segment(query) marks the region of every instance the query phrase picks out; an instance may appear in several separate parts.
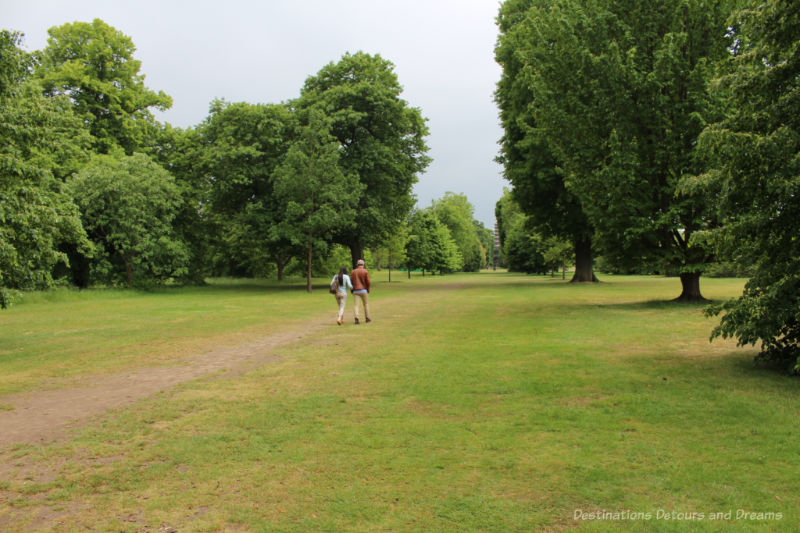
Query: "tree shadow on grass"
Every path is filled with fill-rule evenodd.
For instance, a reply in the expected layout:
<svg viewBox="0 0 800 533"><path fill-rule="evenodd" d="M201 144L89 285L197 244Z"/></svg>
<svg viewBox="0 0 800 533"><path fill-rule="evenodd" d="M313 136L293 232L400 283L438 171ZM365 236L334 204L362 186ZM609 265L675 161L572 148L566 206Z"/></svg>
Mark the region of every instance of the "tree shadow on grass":
<svg viewBox="0 0 800 533"><path fill-rule="evenodd" d="M620 310L643 311L661 310L666 311L675 310L694 309L702 311L710 305L716 302L708 300L697 302L690 302L671 300L643 300L641 301L601 303L597 304L587 304L587 306L610 309Z"/></svg>
<svg viewBox="0 0 800 533"><path fill-rule="evenodd" d="M155 294L204 293L212 294L216 292L225 293L237 292L270 293L306 292L306 280L291 280L283 281L250 279L246 278L232 279L212 280L201 285L185 286L158 287L141 291ZM328 291L328 285L320 283L312 285L314 291Z"/></svg>
<svg viewBox="0 0 800 533"><path fill-rule="evenodd" d="M538 277L522 278L518 275L511 278L498 280L487 275L487 279L481 279L477 277L461 277L435 276L410 280L406 278L390 282L383 280L372 283L376 285L393 286L403 284L404 289L424 291L440 291L444 292L456 290L480 290L484 289L488 291L509 288L523 288L531 290L546 290L558 288L564 289L569 286L580 287L580 284L570 284L569 281L555 280L551 283L548 278ZM438 281L441 283L427 283L430 281ZM532 283L535 280L541 280L536 283Z"/></svg>
<svg viewBox="0 0 800 533"><path fill-rule="evenodd" d="M741 357L741 353L735 352L731 352L731 358L735 355L740 355L730 362L731 368L739 373L748 377L758 378L763 377L773 380L776 378L784 378L785 384L792 385L795 389L800 383L800 376L796 375L791 372L791 365L784 363L759 359L758 354L750 358Z"/></svg>

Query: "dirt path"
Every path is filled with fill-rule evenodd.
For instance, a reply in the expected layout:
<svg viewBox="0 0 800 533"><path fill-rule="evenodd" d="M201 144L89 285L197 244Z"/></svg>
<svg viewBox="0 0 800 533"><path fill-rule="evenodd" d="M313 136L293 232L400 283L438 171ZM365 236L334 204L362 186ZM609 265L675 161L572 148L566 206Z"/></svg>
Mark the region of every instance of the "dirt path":
<svg viewBox="0 0 800 533"><path fill-rule="evenodd" d="M110 409L124 406L182 383L221 371L240 372L280 359L276 349L296 342L332 324L328 313L325 318L319 317L303 326L285 330L275 334L252 340L237 346L215 348L180 365L163 367L139 368L113 375L88 379L71 388L33 392L3 397L2 404L10 404L14 409L0 412L0 448L17 443L37 443L56 439L64 435L67 429L81 424L91 417L101 414Z"/></svg>

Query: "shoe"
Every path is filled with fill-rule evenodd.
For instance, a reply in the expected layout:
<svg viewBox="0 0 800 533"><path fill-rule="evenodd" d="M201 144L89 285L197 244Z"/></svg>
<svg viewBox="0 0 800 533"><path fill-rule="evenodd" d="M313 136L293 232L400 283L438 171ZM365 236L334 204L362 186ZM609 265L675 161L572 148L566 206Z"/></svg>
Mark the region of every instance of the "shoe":
<svg viewBox="0 0 800 533"><path fill-rule="evenodd" d="M340 327L342 324L342 320L340 317L337 321L337 323Z"/></svg>
<svg viewBox="0 0 800 533"><path fill-rule="evenodd" d="M365 322L368 323L372 322L371 321L371 319L370 318L366 318Z"/></svg>
<svg viewBox="0 0 800 533"><path fill-rule="evenodd" d="M355 318L355 324L358 325L359 323L359 319L357 318Z"/></svg>

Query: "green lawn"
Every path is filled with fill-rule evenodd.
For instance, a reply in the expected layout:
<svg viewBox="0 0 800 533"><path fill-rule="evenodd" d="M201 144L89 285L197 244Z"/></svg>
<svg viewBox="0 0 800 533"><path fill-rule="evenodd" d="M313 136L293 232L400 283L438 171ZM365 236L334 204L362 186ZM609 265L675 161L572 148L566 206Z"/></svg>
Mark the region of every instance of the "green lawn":
<svg viewBox="0 0 800 533"><path fill-rule="evenodd" d="M676 278L602 276L600 285L572 285L557 279L498 273L406 278L378 273L371 301L374 323L335 325L335 303L322 286L309 296L296 284L222 282L209 287L144 293L104 291L35 296L0 315L0 406L5 394L68 384L72 378L181 361L200 351L328 317L331 325L279 350L281 359L239 376L201 378L114 412L72 431L69 438L45 445L17 445L0 452L0 526L11 530L192 531L789 531L800 521L799 380L752 365L755 350L738 348L730 341L707 342L715 320L703 317L701 306L664 303L681 291ZM744 280L702 280L704 296L717 299L740 294ZM604 520L588 519L600 510Z"/></svg>

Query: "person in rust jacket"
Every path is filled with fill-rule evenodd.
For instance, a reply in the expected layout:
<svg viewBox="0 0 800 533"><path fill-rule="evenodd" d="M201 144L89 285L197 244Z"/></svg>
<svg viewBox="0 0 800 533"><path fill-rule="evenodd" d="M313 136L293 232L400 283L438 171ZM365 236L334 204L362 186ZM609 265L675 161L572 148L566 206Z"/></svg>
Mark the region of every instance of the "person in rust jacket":
<svg viewBox="0 0 800 533"><path fill-rule="evenodd" d="M371 322L368 301L368 294L370 290L370 279L368 271L365 268L365 263L363 259L358 260L356 269L351 271L350 276L352 283L352 293L354 296L354 304L355 324L359 324L360 308L360 303L363 304L365 321L367 323Z"/></svg>

